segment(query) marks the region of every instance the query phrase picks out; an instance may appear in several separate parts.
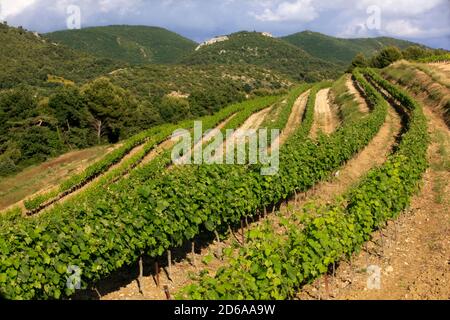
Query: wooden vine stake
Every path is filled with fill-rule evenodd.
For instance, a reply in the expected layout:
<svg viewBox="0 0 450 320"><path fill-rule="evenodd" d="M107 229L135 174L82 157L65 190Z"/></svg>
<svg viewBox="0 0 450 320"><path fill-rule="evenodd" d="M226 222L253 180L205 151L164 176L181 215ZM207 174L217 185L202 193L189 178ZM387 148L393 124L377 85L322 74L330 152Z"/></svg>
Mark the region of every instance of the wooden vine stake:
<svg viewBox="0 0 450 320"><path fill-rule="evenodd" d="M218 243L222 242L220 240L220 237L217 231L217 230L214 231L216 238L216 240Z"/></svg>
<svg viewBox="0 0 450 320"><path fill-rule="evenodd" d="M217 247L216 254L215 254L217 258L222 260L223 256L222 253L222 249L220 245L220 237L216 229L214 232L216 237Z"/></svg>
<svg viewBox="0 0 450 320"><path fill-rule="evenodd" d="M320 279L321 280L319 276L318 281L318 300L322 300L321 293L321 283Z"/></svg>
<svg viewBox="0 0 450 320"><path fill-rule="evenodd" d="M98 299L101 300L102 297L99 291L98 290L98 289L95 285L93 288L97 294L98 295Z"/></svg>
<svg viewBox="0 0 450 320"><path fill-rule="evenodd" d="M166 296L167 301L168 300L171 300L171 297L169 289L167 285L164 285L164 292Z"/></svg>
<svg viewBox="0 0 450 320"><path fill-rule="evenodd" d="M172 261L171 250L168 250L167 252L168 268L168 273L169 279L171 279L172 265Z"/></svg>
<svg viewBox="0 0 450 320"><path fill-rule="evenodd" d="M195 268L197 267L196 264L195 249L195 243L196 242L192 241L191 246L192 263L192 264Z"/></svg>
<svg viewBox="0 0 450 320"><path fill-rule="evenodd" d="M245 237L244 224L242 218L241 220L241 232L242 240L242 244L245 245Z"/></svg>
<svg viewBox="0 0 450 320"><path fill-rule="evenodd" d="M160 275L159 277L160 270L158 262L156 260L155 265L155 275L156 283L157 287L160 287Z"/></svg>
<svg viewBox="0 0 450 320"><path fill-rule="evenodd" d="M143 284L143 260L142 256L140 256L139 263L139 274L138 281L139 293L142 295L144 295Z"/></svg>

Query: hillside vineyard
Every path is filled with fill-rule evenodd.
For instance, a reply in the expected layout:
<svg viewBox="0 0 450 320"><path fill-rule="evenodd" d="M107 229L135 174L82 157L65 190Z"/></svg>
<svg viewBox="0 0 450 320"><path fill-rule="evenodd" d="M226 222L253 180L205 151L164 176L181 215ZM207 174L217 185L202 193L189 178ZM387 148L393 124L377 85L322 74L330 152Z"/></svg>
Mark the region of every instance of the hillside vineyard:
<svg viewBox="0 0 450 320"><path fill-rule="evenodd" d="M309 31L278 38L268 32L241 32L217 36L200 44L168 30L157 27L116 25L38 34L2 23L0 27L1 54L0 89L0 297L13 300L143 299L220 300L377 299L449 299L448 255L450 147L450 67L449 52L387 37L370 39L341 39ZM207 315L209 308L182 305L175 311L179 315ZM247 309L264 312L263 306Z"/></svg>

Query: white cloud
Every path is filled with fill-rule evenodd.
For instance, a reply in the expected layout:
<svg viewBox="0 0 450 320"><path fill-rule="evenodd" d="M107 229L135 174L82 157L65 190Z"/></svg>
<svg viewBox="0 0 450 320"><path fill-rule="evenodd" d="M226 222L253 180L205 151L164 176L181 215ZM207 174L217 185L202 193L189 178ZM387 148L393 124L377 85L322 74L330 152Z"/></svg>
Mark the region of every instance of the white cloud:
<svg viewBox="0 0 450 320"><path fill-rule="evenodd" d="M1 0L0 5L0 16L3 20L11 16L18 14L28 7L34 4L36 0Z"/></svg>
<svg viewBox="0 0 450 320"><path fill-rule="evenodd" d="M387 15L395 15L405 17L415 17L428 11L438 6L443 4L448 3L448 0L360 0L355 3L359 9L364 9L368 7L373 5L378 6L382 10L382 14Z"/></svg>
<svg viewBox="0 0 450 320"><path fill-rule="evenodd" d="M255 18L260 21L277 22L289 21L308 22L313 20L319 16L315 9L311 0L297 0L293 2L286 1L281 3L274 9L267 8L260 14L254 14ZM267 6L267 2L265 5Z"/></svg>
<svg viewBox="0 0 450 320"><path fill-rule="evenodd" d="M416 25L412 22L407 20L395 20L391 21L386 24L385 29L386 33L393 36L402 37L416 38L435 37L439 36L443 34L450 34L450 27L446 28L426 28L420 27Z"/></svg>

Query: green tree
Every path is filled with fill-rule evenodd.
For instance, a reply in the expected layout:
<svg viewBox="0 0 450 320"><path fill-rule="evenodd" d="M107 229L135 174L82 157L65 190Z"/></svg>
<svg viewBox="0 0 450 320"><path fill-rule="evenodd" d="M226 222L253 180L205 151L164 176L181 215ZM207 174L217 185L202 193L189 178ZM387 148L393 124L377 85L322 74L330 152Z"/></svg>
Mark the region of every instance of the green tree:
<svg viewBox="0 0 450 320"><path fill-rule="evenodd" d="M431 55L432 53L432 51L426 49L418 46L412 46L410 47L409 47L402 52L404 59L411 60L417 60Z"/></svg>
<svg viewBox="0 0 450 320"><path fill-rule="evenodd" d="M96 143L95 132L90 125L90 121L93 117L89 112L85 100L76 86L69 86L61 88L49 98L48 106L55 117L57 121L57 127L64 139L65 143L71 147L84 148L94 145Z"/></svg>
<svg viewBox="0 0 450 320"><path fill-rule="evenodd" d="M363 68L368 66L368 62L364 54L360 53L356 55L352 61L348 71L351 72L356 68L360 67Z"/></svg>
<svg viewBox="0 0 450 320"><path fill-rule="evenodd" d="M373 57L371 62L371 66L377 68L384 68L388 66L394 62L399 60L403 58L402 52L396 47L388 47L382 50L381 50L379 54Z"/></svg>
<svg viewBox="0 0 450 320"><path fill-rule="evenodd" d="M98 143L101 142L102 137L106 137L107 141L111 143L116 143L120 139L124 124L136 108L136 103L129 93L124 89L112 84L109 79L102 77L91 82L82 87L82 93L86 102L89 111L92 116L90 122L96 132Z"/></svg>
<svg viewBox="0 0 450 320"><path fill-rule="evenodd" d="M18 137L20 137L19 142L22 158L26 165L30 165L39 162L46 161L48 158L53 157L65 150L65 148L56 131L51 128L52 127L33 125L22 130Z"/></svg>
<svg viewBox="0 0 450 320"><path fill-rule="evenodd" d="M186 99L182 98L171 97L165 96L167 97L162 98L160 105L160 113L162 118L167 122L177 122L184 119L191 117L190 107L189 103Z"/></svg>
<svg viewBox="0 0 450 320"><path fill-rule="evenodd" d="M63 128L70 132L71 127L85 127L88 125L89 113L82 95L77 87L72 86L68 87L64 87L50 97L48 104L58 121L58 125Z"/></svg>
<svg viewBox="0 0 450 320"><path fill-rule="evenodd" d="M3 91L0 96L0 114L4 119L1 120L13 121L25 119L29 117L37 116L37 101L34 96L32 91L29 87L25 86L20 86L10 90Z"/></svg>

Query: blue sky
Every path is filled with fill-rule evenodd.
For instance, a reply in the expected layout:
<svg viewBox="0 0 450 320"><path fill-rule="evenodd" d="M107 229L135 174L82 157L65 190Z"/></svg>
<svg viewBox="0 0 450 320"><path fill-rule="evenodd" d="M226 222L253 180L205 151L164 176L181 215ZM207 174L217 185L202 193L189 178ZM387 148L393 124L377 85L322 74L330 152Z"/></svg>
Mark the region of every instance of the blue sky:
<svg viewBox="0 0 450 320"><path fill-rule="evenodd" d="M227 34L242 30L270 32L277 36L290 34L308 29L339 37L359 37L388 36L416 41L435 47L450 49L450 0L264 0L108 0L0 0L0 17L15 26L21 25L30 30L44 32L67 29L68 8L72 5L80 7L81 27L117 24L125 24L159 26L167 28L199 42L217 35Z"/></svg>

